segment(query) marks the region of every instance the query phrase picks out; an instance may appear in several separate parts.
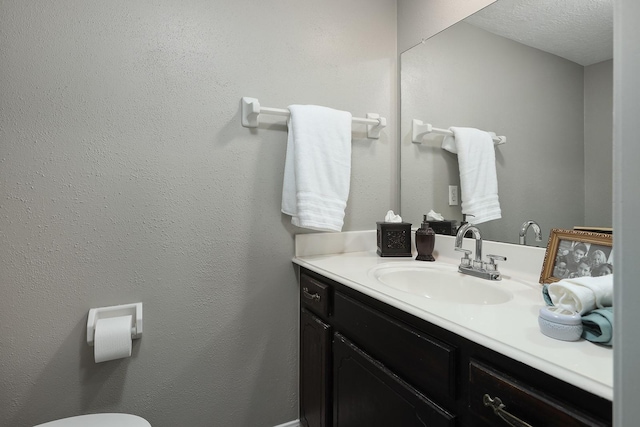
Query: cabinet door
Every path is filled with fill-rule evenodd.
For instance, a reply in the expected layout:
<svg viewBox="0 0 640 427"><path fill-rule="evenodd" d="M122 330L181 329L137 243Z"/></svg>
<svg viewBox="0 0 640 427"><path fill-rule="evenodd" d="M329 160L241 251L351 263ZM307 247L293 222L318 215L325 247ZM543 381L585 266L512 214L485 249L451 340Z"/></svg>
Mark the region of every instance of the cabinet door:
<svg viewBox="0 0 640 427"><path fill-rule="evenodd" d="M413 386L434 400L447 407L453 407L456 394L456 348L423 333L339 292L335 292L333 320L340 332L354 341L362 349Z"/></svg>
<svg viewBox="0 0 640 427"><path fill-rule="evenodd" d="M381 364L372 358L339 333L335 333L333 345L334 369L333 419L335 427L388 427L392 426L413 427L450 427L456 422L453 416L429 400L423 395Z"/></svg>
<svg viewBox="0 0 640 427"><path fill-rule="evenodd" d="M302 424L308 427L331 427L331 403L330 399L331 387L331 327L306 310L302 308L300 319L300 416Z"/></svg>

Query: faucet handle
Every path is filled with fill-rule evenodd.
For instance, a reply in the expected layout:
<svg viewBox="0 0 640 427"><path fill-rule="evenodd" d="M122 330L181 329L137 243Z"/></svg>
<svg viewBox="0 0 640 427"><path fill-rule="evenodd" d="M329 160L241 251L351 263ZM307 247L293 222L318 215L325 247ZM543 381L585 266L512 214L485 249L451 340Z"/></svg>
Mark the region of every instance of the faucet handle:
<svg viewBox="0 0 640 427"><path fill-rule="evenodd" d="M473 251L469 250L463 248L455 247L454 250L456 251L463 252L464 254L463 258L461 258L461 266L469 267L471 265L471 261L470 257L469 257L472 252Z"/></svg>
<svg viewBox="0 0 640 427"><path fill-rule="evenodd" d="M487 263L485 263L487 271L488 270L493 271L497 271L497 265L496 260L501 261L505 261L508 259L504 256L498 255L488 254L487 257L491 260Z"/></svg>

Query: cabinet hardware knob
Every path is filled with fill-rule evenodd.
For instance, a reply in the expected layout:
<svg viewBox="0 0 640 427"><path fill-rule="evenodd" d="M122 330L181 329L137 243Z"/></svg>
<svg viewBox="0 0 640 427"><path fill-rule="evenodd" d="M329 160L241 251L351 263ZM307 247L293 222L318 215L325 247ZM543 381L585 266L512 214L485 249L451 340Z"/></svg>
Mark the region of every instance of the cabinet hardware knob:
<svg viewBox="0 0 640 427"><path fill-rule="evenodd" d="M310 300L320 302L321 298L321 296L317 293L310 293L308 288L304 286L303 291L303 295L308 299L312 299Z"/></svg>
<svg viewBox="0 0 640 427"><path fill-rule="evenodd" d="M484 405L492 408L495 414L499 417L509 425L513 427L533 427L527 423L515 416L511 414L505 410L506 406L504 405L499 397L491 398L488 394L484 394L483 399Z"/></svg>

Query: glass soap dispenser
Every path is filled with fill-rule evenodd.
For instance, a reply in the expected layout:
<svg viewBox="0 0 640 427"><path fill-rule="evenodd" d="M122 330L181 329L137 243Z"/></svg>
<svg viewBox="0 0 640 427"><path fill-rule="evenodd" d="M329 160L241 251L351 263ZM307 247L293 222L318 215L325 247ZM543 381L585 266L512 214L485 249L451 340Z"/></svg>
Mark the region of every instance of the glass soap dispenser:
<svg viewBox="0 0 640 427"><path fill-rule="evenodd" d="M423 221L420 228L416 230L415 237L417 253L416 260L427 261L436 261L432 254L434 249L435 241L435 233L427 221L427 215L423 215Z"/></svg>

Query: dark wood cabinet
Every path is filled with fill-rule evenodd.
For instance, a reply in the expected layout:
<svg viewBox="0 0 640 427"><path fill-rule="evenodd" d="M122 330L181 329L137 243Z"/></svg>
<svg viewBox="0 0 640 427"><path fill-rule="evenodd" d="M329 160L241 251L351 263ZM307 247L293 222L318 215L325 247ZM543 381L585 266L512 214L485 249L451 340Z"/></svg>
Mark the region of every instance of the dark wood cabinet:
<svg viewBox="0 0 640 427"><path fill-rule="evenodd" d="M490 366L475 360L471 360L469 365L470 369L469 374L470 389L469 394L469 406L471 413L489 423L498 421L504 418L522 421L532 426L559 427L573 427L582 426L601 427L608 424L597 420L577 409L563 404L541 391L528 386Z"/></svg>
<svg viewBox="0 0 640 427"><path fill-rule="evenodd" d="M312 427L391 426L452 426L469 427L506 426L515 419L535 427L560 426L612 426L611 402L496 352L309 270L301 268L300 367L300 418L303 425Z"/></svg>
<svg viewBox="0 0 640 427"><path fill-rule="evenodd" d="M366 353L340 334L335 333L333 349L334 381L333 395L334 425L344 427L388 427L392 426L413 427L453 427L455 417L439 407L389 369Z"/></svg>
<svg viewBox="0 0 640 427"><path fill-rule="evenodd" d="M307 427L325 427L331 425L331 348L331 327L305 309L301 309L300 322L300 379L299 383L300 403L300 418Z"/></svg>
<svg viewBox="0 0 640 427"><path fill-rule="evenodd" d="M334 296L334 313L333 322L341 332L367 351L373 357L383 362L387 367L417 388L426 392L438 401L452 403L455 399L455 384L456 380L455 369L456 352L455 348L433 337L411 328L407 325L346 295L336 292Z"/></svg>

